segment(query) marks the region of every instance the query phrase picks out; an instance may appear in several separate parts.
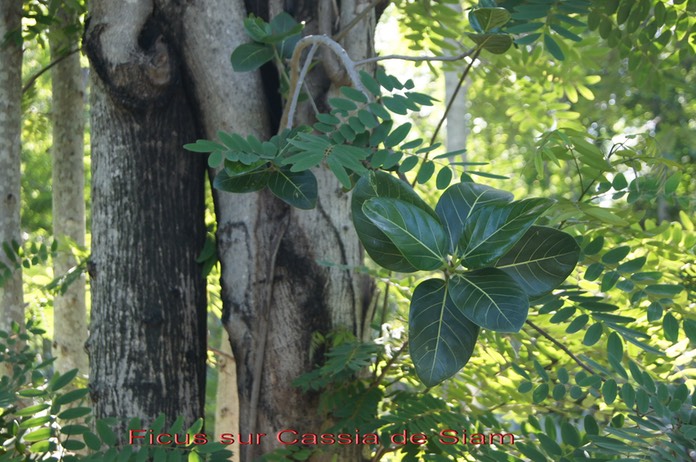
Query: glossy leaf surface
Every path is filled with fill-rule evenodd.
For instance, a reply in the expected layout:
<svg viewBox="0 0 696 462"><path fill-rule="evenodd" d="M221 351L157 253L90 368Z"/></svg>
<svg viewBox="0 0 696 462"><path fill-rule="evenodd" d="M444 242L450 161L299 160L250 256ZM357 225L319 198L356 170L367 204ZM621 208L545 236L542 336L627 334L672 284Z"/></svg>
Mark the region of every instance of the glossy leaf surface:
<svg viewBox="0 0 696 462"><path fill-rule="evenodd" d="M538 297L552 290L563 282L576 266L579 256L579 247L574 239L566 233L552 228L536 226L532 226L516 244L501 259L496 262L495 266L505 272L516 281L529 297Z"/></svg>
<svg viewBox="0 0 696 462"><path fill-rule="evenodd" d="M447 251L447 236L439 220L420 208L407 202L390 198L372 198L365 202L362 208L363 212L369 220L383 232L412 266L420 270L434 270L442 266L446 259Z"/></svg>
<svg viewBox="0 0 696 462"><path fill-rule="evenodd" d="M480 328L464 316L451 300L446 282L439 279L429 279L418 285L414 292L410 307L409 323L410 353L418 376L426 386L434 386L458 372L469 360L473 352Z"/></svg>
<svg viewBox="0 0 696 462"><path fill-rule="evenodd" d="M450 281L451 299L463 314L480 327L499 332L518 332L526 321L529 307L527 296L523 289L517 284L513 278L500 269L492 268L486 268L454 276Z"/></svg>
<svg viewBox="0 0 696 462"><path fill-rule="evenodd" d="M490 265L509 251L553 201L546 199L537 198L524 200L502 205L496 204L485 206L474 212L466 222L459 243L460 254L464 259L465 266L476 269Z"/></svg>
<svg viewBox="0 0 696 462"><path fill-rule="evenodd" d="M359 238L366 251L375 262L386 269L407 273L418 271L383 232L362 212L362 206L367 200L377 197L389 197L410 203L423 210L436 216L432 210L413 190L408 184L384 172L372 172L358 180L352 194L351 210L354 225Z"/></svg>
<svg viewBox="0 0 696 462"><path fill-rule="evenodd" d="M450 252L453 252L461 237L464 228L464 224L470 215L482 206L498 203L504 204L513 201L513 195L507 192L476 183L469 182L456 184L446 189L440 198L435 209L442 222L446 227L450 243Z"/></svg>

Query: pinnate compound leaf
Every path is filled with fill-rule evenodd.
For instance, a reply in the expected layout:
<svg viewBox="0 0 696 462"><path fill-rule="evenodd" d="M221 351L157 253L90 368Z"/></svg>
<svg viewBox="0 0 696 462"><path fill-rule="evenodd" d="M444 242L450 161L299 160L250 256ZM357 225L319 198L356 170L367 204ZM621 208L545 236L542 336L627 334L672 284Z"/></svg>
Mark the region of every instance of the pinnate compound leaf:
<svg viewBox="0 0 696 462"><path fill-rule="evenodd" d="M529 307L527 296L523 289L505 272L496 268L485 268L454 276L450 281L450 297L462 314L481 327L498 332L518 332L526 321Z"/></svg>
<svg viewBox="0 0 696 462"><path fill-rule="evenodd" d="M259 68L264 64L272 60L274 55L273 49L271 46L259 43L252 42L241 45L234 50L231 56L231 61L233 68L236 72L246 72L253 71Z"/></svg>
<svg viewBox="0 0 696 462"><path fill-rule="evenodd" d="M369 199L377 197L385 197L402 200L413 205L436 217L434 212L414 191L411 186L401 180L394 177L385 172L375 171L359 179L352 193L351 209L353 222L359 238L369 256L379 265L389 270L407 273L418 271L392 242L362 211L363 204Z"/></svg>
<svg viewBox="0 0 696 462"><path fill-rule="evenodd" d="M372 198L364 203L362 209L367 218L384 233L411 265L419 270L434 270L441 267L446 260L447 250L447 237L444 229L438 219L416 206L402 200L390 198Z"/></svg>
<svg viewBox="0 0 696 462"><path fill-rule="evenodd" d="M536 198L518 201L507 204L494 204L482 207L472 214L466 222L459 243L459 248L465 265L470 268L480 268L490 265L508 252L521 238L537 219L553 202L551 199Z"/></svg>
<svg viewBox="0 0 696 462"><path fill-rule="evenodd" d="M441 196L435 209L437 214L446 228L450 242L450 252L452 252L459 241L464 228L464 224L472 213L483 206L495 203L507 203L513 201L513 195L507 192L476 183L459 183L448 188Z"/></svg>
<svg viewBox="0 0 696 462"><path fill-rule="evenodd" d="M268 186L272 193L282 200L290 205L298 208L307 210L315 207L317 201L318 189L316 177L309 169L297 173L285 168L273 172L269 175L268 182Z"/></svg>
<svg viewBox="0 0 696 462"><path fill-rule="evenodd" d="M414 291L410 307L409 323L410 353L418 376L426 386L434 386L458 372L469 360L473 352L479 331L479 327L464 316L451 300L446 282L439 279L429 279L419 284Z"/></svg>
<svg viewBox="0 0 696 462"><path fill-rule="evenodd" d="M576 266L580 250L574 238L563 232L549 227L532 226L516 244L501 258L495 263L496 267L504 271L516 281L529 297L538 297L554 289L564 281Z"/></svg>

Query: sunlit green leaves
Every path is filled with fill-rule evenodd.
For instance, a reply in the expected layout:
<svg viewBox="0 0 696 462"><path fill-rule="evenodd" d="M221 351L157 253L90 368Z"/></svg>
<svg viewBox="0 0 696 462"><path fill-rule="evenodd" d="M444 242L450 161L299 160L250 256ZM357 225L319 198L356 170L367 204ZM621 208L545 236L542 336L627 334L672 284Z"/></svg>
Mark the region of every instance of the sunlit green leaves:
<svg viewBox="0 0 696 462"><path fill-rule="evenodd" d="M429 279L419 284L413 294L409 315L410 351L418 376L426 386L433 386L452 376L467 363L473 352L478 335L479 327L464 316L459 309L452 301L448 292L448 285L441 279Z"/></svg>

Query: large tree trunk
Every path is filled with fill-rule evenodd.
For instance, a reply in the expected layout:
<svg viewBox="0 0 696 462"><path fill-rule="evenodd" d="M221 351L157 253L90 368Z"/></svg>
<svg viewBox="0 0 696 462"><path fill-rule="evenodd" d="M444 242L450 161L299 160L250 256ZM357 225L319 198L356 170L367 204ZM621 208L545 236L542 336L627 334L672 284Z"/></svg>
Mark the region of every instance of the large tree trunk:
<svg viewBox="0 0 696 462"><path fill-rule="evenodd" d="M85 47L92 66L92 259L90 267L93 300L88 348L91 363L90 388L98 416L139 416L147 421L164 411L171 421L178 416L184 417L186 424L203 415L206 350L206 313L205 286L199 265L195 261L204 240L204 160L183 150L182 145L194 139L196 122L184 88L186 77L182 74L177 39L181 33L176 23L166 23L151 1L123 2L95 0L91 3L91 16L85 38Z"/></svg>
<svg viewBox="0 0 696 462"><path fill-rule="evenodd" d="M326 423L318 410L318 395L302 393L292 385L292 380L316 366L316 359L310 356L311 334L345 328L361 337L369 320L366 310L369 290L365 280L348 270L321 266L317 260L328 260L342 265L357 266L362 263L362 254L350 221L348 196L328 171L318 171L320 198L317 208L311 212L291 209L267 193L240 195L216 193L218 220L218 248L223 270L222 279L225 327L229 332L237 362L241 433L267 433L260 445L242 447L242 460L248 461L277 447L274 434L281 429L296 428L308 432L319 432ZM185 55L192 75L206 136L212 138L219 129L264 137L269 137L268 116L258 75L234 73L229 65L217 65L211 73L211 63L227 63L234 47L249 40L241 28L244 14L241 0L234 5L218 0L190 6L186 11ZM329 27L335 20L330 2L294 2L293 13L298 20L308 20L308 33L317 33L318 24ZM358 25L344 40L351 45L352 58L358 59L372 53L371 35L374 23L368 14L368 26ZM267 18L282 11L283 1L253 2L254 12ZM343 1L340 24L346 24L370 2ZM311 87L321 104L331 83L325 75L313 77ZM359 460L360 455L350 454L346 460ZM214 35L215 46L209 46Z"/></svg>
<svg viewBox="0 0 696 462"><path fill-rule="evenodd" d="M20 196L21 106L21 87L22 48L21 31L22 2L18 0L0 0L0 244L21 243L20 214ZM22 277L21 269L15 269L14 263L7 258L4 251L0 250L0 317L0 329L7 330L13 321L24 325L24 316Z"/></svg>
<svg viewBox="0 0 696 462"><path fill-rule="evenodd" d="M52 61L62 60L51 69L53 103L52 110L53 129L52 164L53 208L53 234L60 244L58 253L54 260L54 273L58 276L65 274L77 263L71 250L70 241L79 246L85 246L84 152L84 87L79 54L72 51L78 46L78 37L66 33L67 27L78 23L77 12L65 6L57 12L57 22L50 31L49 40ZM62 373L77 367L83 373L87 373L88 361L84 347L87 337L87 322L85 302L85 277L80 277L71 283L63 294L57 295L54 300L54 324L53 353L56 358L55 368Z"/></svg>

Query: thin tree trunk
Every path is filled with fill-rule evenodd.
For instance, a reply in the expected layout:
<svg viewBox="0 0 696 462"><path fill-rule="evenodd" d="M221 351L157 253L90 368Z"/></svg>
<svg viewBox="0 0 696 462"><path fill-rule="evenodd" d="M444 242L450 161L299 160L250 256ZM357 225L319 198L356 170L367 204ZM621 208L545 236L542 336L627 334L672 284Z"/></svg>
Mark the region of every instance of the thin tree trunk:
<svg viewBox="0 0 696 462"><path fill-rule="evenodd" d="M469 122L467 119L467 96L470 79L466 79L459 90L450 110L447 116L446 148L449 152L466 148L467 140L469 133ZM448 103L451 99L459 84L461 77L461 72L449 68L444 72L445 80L445 102ZM461 13L462 9L461 4L457 4L449 6L455 11ZM458 160L464 162L468 161L466 153L461 153ZM450 67L447 62L446 67Z"/></svg>
<svg viewBox="0 0 696 462"><path fill-rule="evenodd" d="M109 0L94 0L91 4L91 17L84 44L92 66L92 253L90 272L93 298L88 349L91 364L90 385L98 416L140 416L146 424L161 412L166 413L170 421L180 415L187 426L203 414L206 349L206 313L205 286L200 267L195 261L204 241L204 159L185 151L182 146L196 137L196 121L184 90L177 39L180 35L176 22L166 23L151 1L115 2Z"/></svg>
<svg viewBox="0 0 696 462"><path fill-rule="evenodd" d="M66 239L79 246L85 246L84 152L84 88L79 54L71 52L76 47L79 37L66 35L65 27L78 23L77 12L64 6L57 13L58 23L50 30L49 39L52 61L68 53L72 53L51 69L53 102L52 113L53 126L52 169L53 201L53 233L60 244L58 253L54 260L54 273L58 276L65 274L77 263ZM64 372L76 368L87 374L88 362L84 347L87 337L87 323L85 301L85 278L81 277L70 284L64 294L56 295L54 302L54 330L53 353L57 359L55 364L57 371Z"/></svg>
<svg viewBox="0 0 696 462"><path fill-rule="evenodd" d="M21 77L22 55L21 24L22 2L18 0L0 0L0 244L21 243L20 214L20 184L21 120ZM7 330L13 321L24 325L24 311L21 269L15 269L14 263L7 258L4 251L0 250L0 271L0 329Z"/></svg>

